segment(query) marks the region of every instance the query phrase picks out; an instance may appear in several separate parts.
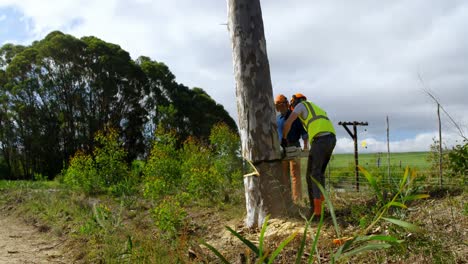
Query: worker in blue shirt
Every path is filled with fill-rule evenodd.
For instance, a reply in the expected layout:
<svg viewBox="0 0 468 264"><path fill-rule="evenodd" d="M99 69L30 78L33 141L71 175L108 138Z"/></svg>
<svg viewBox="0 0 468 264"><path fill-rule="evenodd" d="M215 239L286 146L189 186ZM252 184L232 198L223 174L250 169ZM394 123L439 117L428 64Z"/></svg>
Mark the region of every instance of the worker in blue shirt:
<svg viewBox="0 0 468 264"><path fill-rule="evenodd" d="M292 188L292 198L296 203L302 200L301 168L300 163L300 158L290 160L286 160L282 162L282 174L284 179L288 179L290 173L291 178ZM283 129L285 122L288 118L291 113L289 102L286 97L282 94L275 96L275 108L279 113L277 117L277 124L278 128L279 140L281 141L283 137ZM304 150L308 150L308 137L307 133L299 119L297 119L293 123L289 132L287 136L288 143L288 147L291 146L301 147L300 140L302 138L304 146Z"/></svg>

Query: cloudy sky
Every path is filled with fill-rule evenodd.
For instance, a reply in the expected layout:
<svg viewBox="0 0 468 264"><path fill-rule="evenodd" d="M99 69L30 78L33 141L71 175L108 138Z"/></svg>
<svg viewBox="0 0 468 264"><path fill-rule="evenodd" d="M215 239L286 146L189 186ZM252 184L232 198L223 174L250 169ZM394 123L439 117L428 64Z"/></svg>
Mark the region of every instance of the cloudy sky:
<svg viewBox="0 0 468 264"><path fill-rule="evenodd" d="M468 129L468 0L444 0L349 1L311 0L265 0L261 2L274 94L283 93L288 96L299 91L325 109L333 121L367 121L370 126L358 128L360 152L386 151L386 115L390 121L390 151L427 151L433 138L437 136L437 106L422 88L429 90L439 101L444 108L461 127L466 137ZM224 0L98 0L0 0L0 44L11 43L30 45L32 41L41 39L51 31L56 30L79 37L92 35L119 45L130 53L133 58L144 55L167 64L179 82L191 87L202 87L237 120L237 114L230 41L226 26L227 6ZM443 142L450 147L462 138L446 115L442 113ZM353 152L352 141L343 128L337 125L338 143L335 152ZM368 148L362 147L364 140Z"/></svg>

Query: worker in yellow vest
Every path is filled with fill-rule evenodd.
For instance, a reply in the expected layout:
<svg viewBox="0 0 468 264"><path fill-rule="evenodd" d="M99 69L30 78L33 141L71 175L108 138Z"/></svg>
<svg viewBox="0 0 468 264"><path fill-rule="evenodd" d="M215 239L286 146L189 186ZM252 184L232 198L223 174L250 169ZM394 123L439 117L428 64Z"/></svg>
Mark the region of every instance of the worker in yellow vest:
<svg viewBox="0 0 468 264"><path fill-rule="evenodd" d="M306 99L304 95L298 93L293 95L290 104L294 109L286 121L283 128L283 137L280 145L284 146L288 144L287 137L293 123L298 117L307 132L310 146L306 177L308 187L308 191L311 209L311 213L314 213L316 217L321 215L321 205L323 200L323 196L317 186L311 179L311 176L325 188L325 171L330 159L336 143L336 133L332 123L323 109Z"/></svg>
<svg viewBox="0 0 468 264"><path fill-rule="evenodd" d="M302 199L301 169L301 161L299 157L291 160L284 160L282 163L282 170L283 182L289 182L289 174L291 178L292 197L294 202L299 203ZM285 121L287 120L292 111L290 108L288 99L282 94L280 94L275 97L275 107L278 113L277 118L278 133L280 141L283 137L282 134ZM307 133L299 120L296 119L292 124L287 137L288 141L288 146L301 147L300 140L301 138L304 143L304 150L308 150L308 137Z"/></svg>

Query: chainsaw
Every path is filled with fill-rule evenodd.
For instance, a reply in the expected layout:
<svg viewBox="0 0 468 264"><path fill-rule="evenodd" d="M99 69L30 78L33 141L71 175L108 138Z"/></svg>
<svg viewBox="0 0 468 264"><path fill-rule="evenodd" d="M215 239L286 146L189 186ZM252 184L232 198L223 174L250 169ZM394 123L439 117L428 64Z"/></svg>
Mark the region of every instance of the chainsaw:
<svg viewBox="0 0 468 264"><path fill-rule="evenodd" d="M301 147L292 146L284 148L282 147L282 159L285 160L290 160L303 157L308 157L308 151L303 151Z"/></svg>

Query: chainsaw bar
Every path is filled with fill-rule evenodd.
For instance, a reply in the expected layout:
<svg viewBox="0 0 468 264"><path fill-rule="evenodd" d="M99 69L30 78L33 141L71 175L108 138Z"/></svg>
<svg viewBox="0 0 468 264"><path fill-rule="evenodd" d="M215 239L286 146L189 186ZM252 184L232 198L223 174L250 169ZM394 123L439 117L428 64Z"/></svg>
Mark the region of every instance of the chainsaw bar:
<svg viewBox="0 0 468 264"><path fill-rule="evenodd" d="M308 151L304 151L299 147L293 146L289 146L291 147L287 147L282 151L283 155L283 160L289 160L298 158L303 157L308 157Z"/></svg>

